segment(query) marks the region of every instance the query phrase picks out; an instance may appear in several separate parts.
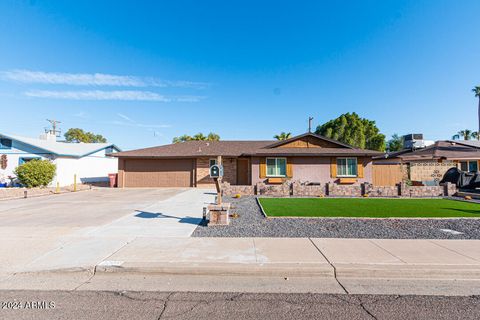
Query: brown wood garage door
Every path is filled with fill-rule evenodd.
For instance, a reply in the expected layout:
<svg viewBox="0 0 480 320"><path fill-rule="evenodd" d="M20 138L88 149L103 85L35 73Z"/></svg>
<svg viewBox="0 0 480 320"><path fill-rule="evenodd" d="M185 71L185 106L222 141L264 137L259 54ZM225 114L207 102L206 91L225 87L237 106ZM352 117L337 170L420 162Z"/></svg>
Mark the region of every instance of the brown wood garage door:
<svg viewBox="0 0 480 320"><path fill-rule="evenodd" d="M155 160L147 159L127 159L125 162L125 187L192 187L193 175L193 160L189 159Z"/></svg>

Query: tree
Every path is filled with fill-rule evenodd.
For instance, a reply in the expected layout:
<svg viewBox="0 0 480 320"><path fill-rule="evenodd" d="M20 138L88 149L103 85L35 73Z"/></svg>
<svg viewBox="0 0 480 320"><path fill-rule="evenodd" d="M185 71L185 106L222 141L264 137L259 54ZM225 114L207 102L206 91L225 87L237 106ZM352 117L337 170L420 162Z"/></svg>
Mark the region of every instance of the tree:
<svg viewBox="0 0 480 320"><path fill-rule="evenodd" d="M56 170L56 165L48 160L42 160L34 159L20 165L15 169L15 174L22 184L28 188L46 186L51 183L55 176Z"/></svg>
<svg viewBox="0 0 480 320"><path fill-rule="evenodd" d="M210 132L206 137L203 133L199 133L193 136L187 135L185 134L181 136L173 138L172 143L179 143L189 141L218 141L220 140L220 136L216 133Z"/></svg>
<svg viewBox="0 0 480 320"><path fill-rule="evenodd" d="M192 140L192 137L188 135L181 135L183 136L175 137L173 139L173 143L178 143Z"/></svg>
<svg viewBox="0 0 480 320"><path fill-rule="evenodd" d="M457 134L456 134L452 136L452 139L457 140L463 138L463 140L469 140L472 138L474 138L478 136L477 132L473 132L472 130L467 129L459 131Z"/></svg>
<svg viewBox="0 0 480 320"><path fill-rule="evenodd" d="M375 121L362 118L354 112L344 114L333 120L331 120L317 127L316 133L339 141L353 146L359 148L363 148L372 150L385 151L385 135L381 134L380 131L376 125Z"/></svg>
<svg viewBox="0 0 480 320"><path fill-rule="evenodd" d="M399 151L403 149L403 145L404 141L403 137L401 137L397 134L393 134L391 138L387 143L387 145L386 147L388 152L390 152Z"/></svg>
<svg viewBox="0 0 480 320"><path fill-rule="evenodd" d="M95 134L91 132L86 132L82 129L78 128L70 128L64 135L66 141L72 143L81 143L79 142L88 143L106 143L107 139L103 137L103 136L99 134Z"/></svg>
<svg viewBox="0 0 480 320"><path fill-rule="evenodd" d="M220 136L218 134L210 132L207 137L207 140L210 141L218 141L220 140Z"/></svg>
<svg viewBox="0 0 480 320"><path fill-rule="evenodd" d="M286 133L287 132L282 132L278 135L275 135L274 138L278 140L286 140L290 138L291 138L291 134L290 132Z"/></svg>
<svg viewBox="0 0 480 320"><path fill-rule="evenodd" d="M203 141L207 140L207 137L202 133L198 133L192 137L192 140L199 141Z"/></svg>
<svg viewBox="0 0 480 320"><path fill-rule="evenodd" d="M479 102L478 103L478 121L479 121L478 125L478 130L476 136L477 139L480 140L480 105L480 86L477 86L472 89L472 90L477 98L478 98Z"/></svg>

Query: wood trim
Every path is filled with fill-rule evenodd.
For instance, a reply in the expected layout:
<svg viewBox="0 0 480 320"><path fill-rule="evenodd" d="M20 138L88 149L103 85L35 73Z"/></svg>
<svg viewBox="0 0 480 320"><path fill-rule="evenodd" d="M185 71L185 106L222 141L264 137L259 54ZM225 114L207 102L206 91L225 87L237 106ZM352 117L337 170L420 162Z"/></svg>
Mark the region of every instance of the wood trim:
<svg viewBox="0 0 480 320"><path fill-rule="evenodd" d="M340 178L339 181L340 184L353 184L357 182L357 178Z"/></svg>
<svg viewBox="0 0 480 320"><path fill-rule="evenodd" d="M357 177L360 178L364 178L364 159L360 157L357 157Z"/></svg>
<svg viewBox="0 0 480 320"><path fill-rule="evenodd" d="M293 178L293 164L291 163L291 159L293 158L287 158L286 161L286 174L287 178Z"/></svg>
<svg viewBox="0 0 480 320"><path fill-rule="evenodd" d="M266 178L266 159L267 158L263 157L261 159L260 157L259 174L259 178Z"/></svg>
<svg viewBox="0 0 480 320"><path fill-rule="evenodd" d="M330 160L330 172L331 178L336 178L337 176L337 161L336 157L331 157Z"/></svg>

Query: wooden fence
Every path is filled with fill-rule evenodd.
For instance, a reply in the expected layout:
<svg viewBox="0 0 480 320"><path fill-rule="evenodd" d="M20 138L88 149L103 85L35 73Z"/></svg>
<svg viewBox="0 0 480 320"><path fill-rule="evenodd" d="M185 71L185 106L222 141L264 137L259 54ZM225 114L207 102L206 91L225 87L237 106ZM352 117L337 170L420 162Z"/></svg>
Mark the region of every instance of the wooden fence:
<svg viewBox="0 0 480 320"><path fill-rule="evenodd" d="M376 163L372 165L373 170L372 175L373 185L378 186L394 186L402 181L403 175L402 168L402 164Z"/></svg>

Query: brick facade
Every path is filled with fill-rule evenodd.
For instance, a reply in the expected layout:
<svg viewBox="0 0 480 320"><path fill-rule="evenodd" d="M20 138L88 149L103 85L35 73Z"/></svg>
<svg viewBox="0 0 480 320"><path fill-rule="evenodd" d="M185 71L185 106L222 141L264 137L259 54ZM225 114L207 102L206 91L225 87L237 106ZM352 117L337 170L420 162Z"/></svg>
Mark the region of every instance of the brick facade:
<svg viewBox="0 0 480 320"><path fill-rule="evenodd" d="M209 173L210 163L210 159L217 159L215 158L196 158L196 182L197 186L208 185L214 185L214 180L210 178ZM227 182L231 184L236 184L236 173L237 167L236 162L236 158L224 158L222 159L224 170L224 174L223 181Z"/></svg>

